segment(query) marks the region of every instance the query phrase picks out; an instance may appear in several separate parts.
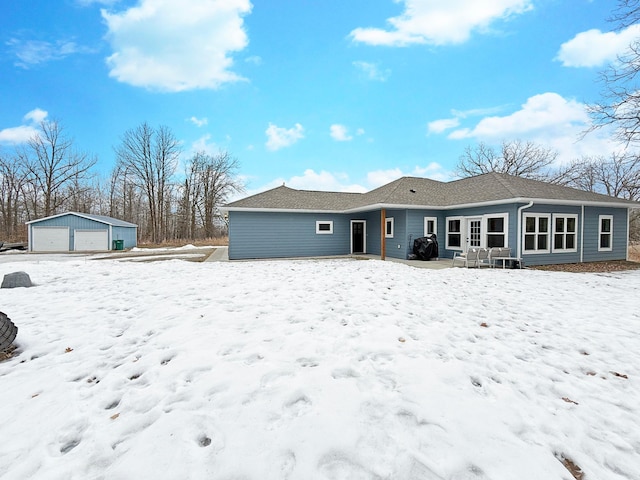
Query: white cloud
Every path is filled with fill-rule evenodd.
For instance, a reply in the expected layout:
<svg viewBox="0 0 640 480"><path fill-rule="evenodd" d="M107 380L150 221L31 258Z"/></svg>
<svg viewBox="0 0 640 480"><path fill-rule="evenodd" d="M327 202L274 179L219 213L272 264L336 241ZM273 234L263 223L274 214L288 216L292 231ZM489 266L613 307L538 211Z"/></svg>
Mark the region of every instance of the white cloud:
<svg viewBox="0 0 640 480"><path fill-rule="evenodd" d="M505 19L532 9L532 0L494 0L481 2L476 0L395 0L404 3L404 10L400 16L387 19L389 29L373 28L356 28L350 34L353 40L371 45L404 46L415 44L430 44L434 45L457 44L465 42L475 30L485 30L496 20Z"/></svg>
<svg viewBox="0 0 640 480"><path fill-rule="evenodd" d="M24 69L28 69L34 66L52 61L61 60L70 55L80 53L93 53L91 49L79 45L73 41L69 40L60 40L54 43L46 41L34 40L29 40L25 41L13 38L5 43L13 52L17 58L15 65Z"/></svg>
<svg viewBox="0 0 640 480"><path fill-rule="evenodd" d="M440 134L449 129L458 127L460 124L460 120L457 118L450 118L448 119L442 119L433 121L428 123L428 133Z"/></svg>
<svg viewBox="0 0 640 480"><path fill-rule="evenodd" d="M640 37L640 25L633 25L619 32L608 32L604 33L597 29L594 29L579 33L572 39L562 44L555 60L561 61L564 67L600 67L616 60L618 56L623 54L634 41Z"/></svg>
<svg viewBox="0 0 640 480"><path fill-rule="evenodd" d="M107 37L114 52L106 61L110 69L110 76L121 82L144 88L170 92L219 87L223 84L243 79L229 70L234 65L229 53L244 49L249 42L243 26L243 16L251 12L250 0L183 0L179 2L160 0L140 0L139 5L118 13L111 13L103 9L102 14L108 28Z"/></svg>
<svg viewBox="0 0 640 480"><path fill-rule="evenodd" d="M391 74L391 70L387 69L381 70L378 64L369 62L361 61L355 61L351 63L359 70L364 73L367 79L375 81L385 82L389 78Z"/></svg>
<svg viewBox="0 0 640 480"><path fill-rule="evenodd" d="M192 143L190 153L191 154L198 152L204 152L208 154L213 155L220 151L220 147L214 142L210 142L211 138L211 134L205 134Z"/></svg>
<svg viewBox="0 0 640 480"><path fill-rule="evenodd" d="M348 130L346 126L338 124L334 124L330 126L330 134L333 139L337 141L349 141L354 138L348 134Z"/></svg>
<svg viewBox="0 0 640 480"><path fill-rule="evenodd" d="M265 132L268 138L266 145L268 150L275 151L292 145L304 137L304 129L301 124L296 123L294 127L289 129L279 127L273 124L269 123L269 125Z"/></svg>
<svg viewBox="0 0 640 480"><path fill-rule="evenodd" d="M365 130L362 128L358 128L356 131L356 135L360 136L365 134Z"/></svg>
<svg viewBox="0 0 640 480"><path fill-rule="evenodd" d="M200 127L204 126L208 124L208 120L206 117L201 119L198 118L194 116L193 116L188 120L192 123L198 127Z"/></svg>
<svg viewBox="0 0 640 480"><path fill-rule="evenodd" d="M448 135L449 139L459 140L464 139L474 139L490 143L517 139L528 140L559 151L559 162L567 162L585 155L607 155L617 148L605 129L590 134L580 140L581 135L590 127L590 121L585 105L574 100L568 100L557 94L549 92L531 97L523 104L519 110L505 116L492 116L483 118L472 128L462 128L454 131Z"/></svg>
<svg viewBox="0 0 640 480"><path fill-rule="evenodd" d="M11 127L0 130L0 143L17 144L25 143L38 134L38 124L46 119L48 112L37 108L26 114L23 118L25 124L15 127Z"/></svg>

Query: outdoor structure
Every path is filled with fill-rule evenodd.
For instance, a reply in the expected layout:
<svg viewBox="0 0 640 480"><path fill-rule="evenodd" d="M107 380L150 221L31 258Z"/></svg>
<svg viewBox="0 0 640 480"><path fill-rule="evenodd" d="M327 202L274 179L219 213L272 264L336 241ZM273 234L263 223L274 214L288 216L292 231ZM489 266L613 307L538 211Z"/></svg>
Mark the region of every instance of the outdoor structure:
<svg viewBox="0 0 640 480"><path fill-rule="evenodd" d="M105 216L73 212L65 213L27 222L28 232L28 250L34 252L94 251L104 251L118 249L131 248L137 246L137 225L117 219Z"/></svg>
<svg viewBox="0 0 640 480"><path fill-rule="evenodd" d="M440 258L449 258L472 247L509 247L513 256L523 259L526 265L573 263L627 258L628 247L629 209L640 208L640 203L505 174L489 173L446 183L423 178L404 177L366 193L344 193L296 190L283 186L227 204L221 209L228 214L229 230L229 259L242 259L348 255L362 253L406 259L411 251L414 238L437 234Z"/></svg>

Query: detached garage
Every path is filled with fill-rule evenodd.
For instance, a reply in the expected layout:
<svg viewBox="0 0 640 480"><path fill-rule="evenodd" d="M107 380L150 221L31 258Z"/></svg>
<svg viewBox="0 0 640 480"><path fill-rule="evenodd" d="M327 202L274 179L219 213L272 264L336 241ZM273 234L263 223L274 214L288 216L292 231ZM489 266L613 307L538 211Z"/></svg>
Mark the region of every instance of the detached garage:
<svg viewBox="0 0 640 480"><path fill-rule="evenodd" d="M27 222L29 251L38 252L93 251L104 251L116 249L131 248L137 246L137 225L107 216L71 212L61 214Z"/></svg>

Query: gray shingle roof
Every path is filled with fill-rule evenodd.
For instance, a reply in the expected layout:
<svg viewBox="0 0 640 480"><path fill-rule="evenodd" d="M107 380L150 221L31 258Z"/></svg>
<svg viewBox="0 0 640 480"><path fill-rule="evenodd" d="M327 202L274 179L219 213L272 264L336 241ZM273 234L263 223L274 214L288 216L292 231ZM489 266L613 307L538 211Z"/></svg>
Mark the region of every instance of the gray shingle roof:
<svg viewBox="0 0 640 480"><path fill-rule="evenodd" d="M640 203L534 180L494 172L445 183L429 179L414 177L404 177L366 193L349 193L296 190L283 186L230 203L224 208L233 209L262 209L324 211L344 211L365 208L378 205L391 206L448 208L479 203L501 203L511 200L515 201L534 200L560 201L569 203L612 204L634 207L640 207Z"/></svg>

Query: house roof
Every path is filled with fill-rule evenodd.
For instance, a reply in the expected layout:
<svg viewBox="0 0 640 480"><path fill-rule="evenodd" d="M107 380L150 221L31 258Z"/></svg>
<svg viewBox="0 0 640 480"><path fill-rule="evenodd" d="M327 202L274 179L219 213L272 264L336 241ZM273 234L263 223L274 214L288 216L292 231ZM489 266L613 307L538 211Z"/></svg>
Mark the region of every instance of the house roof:
<svg viewBox="0 0 640 480"><path fill-rule="evenodd" d="M26 224L30 224L40 222L46 220L60 217L68 215L72 215L96 221L105 224L118 227L136 227L138 225L107 216L83 213L73 212L66 212L63 213L26 222Z"/></svg>
<svg viewBox="0 0 640 480"><path fill-rule="evenodd" d="M627 207L640 207L640 203L600 194L511 175L494 172L449 182L443 182L419 177L404 177L366 193L350 193L298 190L283 186L227 204L222 210L275 210L321 212L339 212L365 210L369 208L384 207L422 208L426 207L446 209L477 204L505 203L510 202L540 201L555 203L605 205Z"/></svg>

